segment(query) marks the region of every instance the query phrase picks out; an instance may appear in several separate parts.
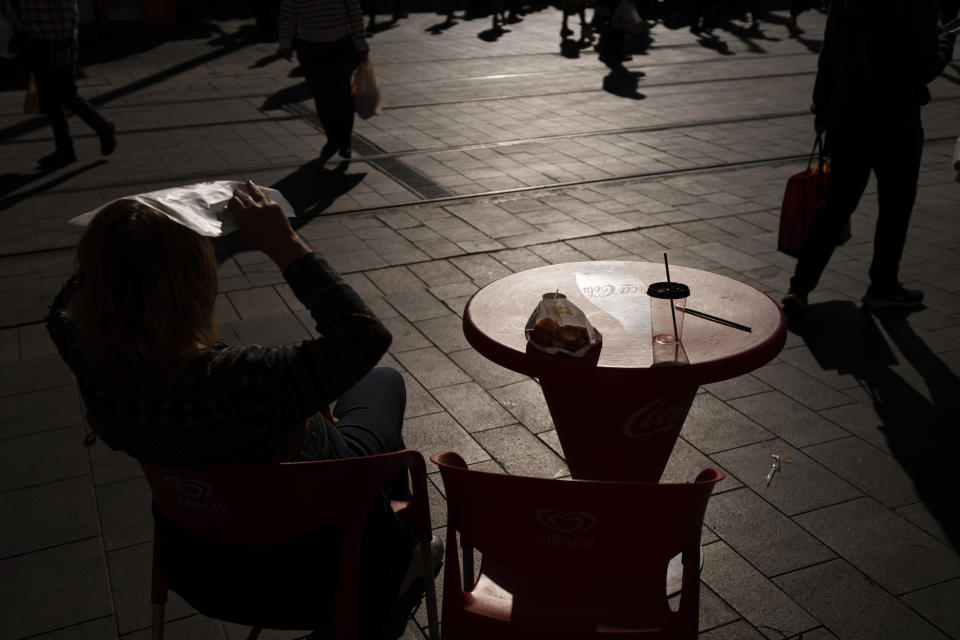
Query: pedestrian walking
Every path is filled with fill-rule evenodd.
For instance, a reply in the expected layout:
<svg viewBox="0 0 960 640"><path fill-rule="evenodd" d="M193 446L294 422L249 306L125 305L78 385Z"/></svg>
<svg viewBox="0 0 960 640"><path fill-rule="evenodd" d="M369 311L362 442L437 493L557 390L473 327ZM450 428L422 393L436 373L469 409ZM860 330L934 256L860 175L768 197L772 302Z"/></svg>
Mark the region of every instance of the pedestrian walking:
<svg viewBox="0 0 960 640"><path fill-rule="evenodd" d="M586 0L561 0L562 18L561 38L566 38L575 34L568 26L568 17L575 12L579 17L580 21L580 41L588 41L592 39L591 34L590 27L585 18L586 6Z"/></svg>
<svg viewBox="0 0 960 640"><path fill-rule="evenodd" d="M351 80L356 67L368 54L369 48L363 23L363 14L358 0L281 0L278 27L278 54L291 61L294 49L315 103L317 113L328 140L321 151L320 159L325 162L338 152L343 159L351 158L351 139L354 120L354 107L351 92Z"/></svg>
<svg viewBox="0 0 960 640"><path fill-rule="evenodd" d="M67 108L80 118L98 134L102 156L110 155L116 148L115 125L101 116L95 108L78 94L75 76L77 64L79 13L77 0L20 0L20 11L25 37L23 55L27 69L33 74L36 81L41 112L47 116L53 131L56 150L38 161L44 168L55 168L76 161L76 155L65 111Z"/></svg>
<svg viewBox="0 0 960 640"><path fill-rule="evenodd" d="M955 34L938 32L937 0L833 0L830 6L813 95L814 126L818 133L824 131L831 162L831 177L825 201L812 224L782 305L789 315L805 310L809 291L814 289L834 250L836 239L860 200L872 170L877 179L879 213L874 239L873 257L869 270L870 285L862 300L867 308L920 306L924 293L903 287L898 278L900 261L917 188L923 138L920 113L922 105L931 100L927 86L951 60Z"/></svg>
<svg viewBox="0 0 960 640"><path fill-rule="evenodd" d="M802 12L810 8L809 5L809 0L790 0L789 13L787 26L790 34L795 37L803 33L803 29L798 26L797 19Z"/></svg>
<svg viewBox="0 0 960 640"><path fill-rule="evenodd" d="M711 32L716 24L717 12L716 0L694 0L692 4L693 14L691 18L691 22L690 31L695 34L703 32Z"/></svg>

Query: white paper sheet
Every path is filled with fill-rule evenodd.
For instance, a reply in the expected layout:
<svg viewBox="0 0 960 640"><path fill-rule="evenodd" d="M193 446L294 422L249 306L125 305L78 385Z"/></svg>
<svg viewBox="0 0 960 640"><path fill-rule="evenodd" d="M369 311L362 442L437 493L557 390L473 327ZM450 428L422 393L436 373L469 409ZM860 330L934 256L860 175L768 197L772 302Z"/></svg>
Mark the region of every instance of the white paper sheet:
<svg viewBox="0 0 960 640"><path fill-rule="evenodd" d="M647 285L628 268L618 265L588 274L576 273L576 279L578 287L588 301L618 320L627 332L633 334L650 334L651 319L649 298L646 293Z"/></svg>
<svg viewBox="0 0 960 640"><path fill-rule="evenodd" d="M244 186L244 181L214 181L176 187L124 197L119 199L132 199L150 206L160 211L176 222L204 236L219 237L237 229L232 215L226 213L225 206L235 190ZM260 187L264 193L281 207L288 218L297 217L290 204L278 190L266 187ZM68 221L72 225L87 226L93 217L114 200Z"/></svg>

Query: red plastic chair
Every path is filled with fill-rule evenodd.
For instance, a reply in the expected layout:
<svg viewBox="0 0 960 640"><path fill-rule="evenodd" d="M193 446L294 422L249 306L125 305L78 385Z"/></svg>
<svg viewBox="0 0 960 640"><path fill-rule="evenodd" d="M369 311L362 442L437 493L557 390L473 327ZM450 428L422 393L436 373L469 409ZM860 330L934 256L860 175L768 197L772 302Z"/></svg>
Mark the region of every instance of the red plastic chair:
<svg viewBox="0 0 960 640"><path fill-rule="evenodd" d="M280 464L245 464L187 468L163 466L139 461L151 488L155 510L178 529L218 543L249 546L273 545L296 540L331 524L342 526L339 575L333 613L333 625L340 639L355 639L359 556L361 533L366 514L374 498L398 472L407 469L411 475L413 498L410 502L391 501L393 509L402 520L413 526L419 542L431 640L438 638L437 605L430 549L432 533L424 458L418 451L405 450L369 457ZM168 587L158 563L161 536L155 533L151 596L154 605L152 631L154 640L162 640L164 615ZM255 624L248 638L253 639L259 635L259 626ZM303 628L271 625L275 628ZM249 624L248 620L232 620Z"/></svg>
<svg viewBox="0 0 960 640"><path fill-rule="evenodd" d="M670 484L544 479L469 470L460 455L447 451L430 457L440 468L448 506L448 515L442 621L443 640L569 638L696 638L698 633L700 536L703 517L713 486L725 476L716 469L705 469L692 484ZM666 596L666 577L669 560L682 552L684 562L679 607L672 608ZM482 554L481 571L473 585L473 548ZM463 550L463 575L457 558L457 535Z"/></svg>

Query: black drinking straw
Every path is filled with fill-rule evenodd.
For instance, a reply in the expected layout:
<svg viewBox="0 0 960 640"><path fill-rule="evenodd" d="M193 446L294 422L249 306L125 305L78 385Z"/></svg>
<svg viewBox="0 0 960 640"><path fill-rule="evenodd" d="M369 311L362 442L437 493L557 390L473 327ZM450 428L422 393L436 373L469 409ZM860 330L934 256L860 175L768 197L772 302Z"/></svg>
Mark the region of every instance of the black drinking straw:
<svg viewBox="0 0 960 640"><path fill-rule="evenodd" d="M674 337L676 342L679 343L679 338L673 298L669 298L674 331ZM670 277L668 260L666 251L663 253L667 280L667 284L671 282Z"/></svg>

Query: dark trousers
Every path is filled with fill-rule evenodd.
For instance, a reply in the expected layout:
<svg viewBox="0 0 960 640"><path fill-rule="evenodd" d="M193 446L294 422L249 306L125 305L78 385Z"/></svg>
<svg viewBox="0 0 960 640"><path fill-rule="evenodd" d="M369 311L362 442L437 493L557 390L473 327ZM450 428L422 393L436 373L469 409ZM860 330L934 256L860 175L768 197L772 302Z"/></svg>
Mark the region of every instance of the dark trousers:
<svg viewBox="0 0 960 640"><path fill-rule="evenodd" d="M384 366L374 369L339 399L332 413L338 420L333 430L329 433L332 457L339 458L369 456L406 449L402 436L402 430L406 399L404 378L395 370ZM406 473L401 473L387 490L390 499L408 500L411 496Z"/></svg>
<svg viewBox="0 0 960 640"><path fill-rule="evenodd" d="M915 128L907 131L865 136L829 132L827 138L830 160L830 181L825 201L812 224L790 285L792 291L807 293L815 287L834 250L836 241L844 225L858 205L872 170L876 174L879 212L874 239L874 251L869 273L871 285L882 288L897 285L899 267L909 222L916 195L923 140L923 131L918 121Z"/></svg>
<svg viewBox="0 0 960 640"><path fill-rule="evenodd" d="M354 116L353 100L350 92L352 75L359 62L360 56L354 49L351 37L347 36L339 40L331 42L316 42L298 41L296 47L297 57L314 100L317 113L328 140L342 150L350 147Z"/></svg>
<svg viewBox="0 0 960 640"><path fill-rule="evenodd" d="M79 96L75 79L76 61L76 46L72 49L68 64L62 67L57 67L54 44L49 41L30 38L25 43L24 53L27 67L33 74L36 80L41 111L47 116L52 128L57 148L61 150L72 150L73 144L69 131L65 108L71 111L98 133L103 132L110 124L85 100Z"/></svg>

